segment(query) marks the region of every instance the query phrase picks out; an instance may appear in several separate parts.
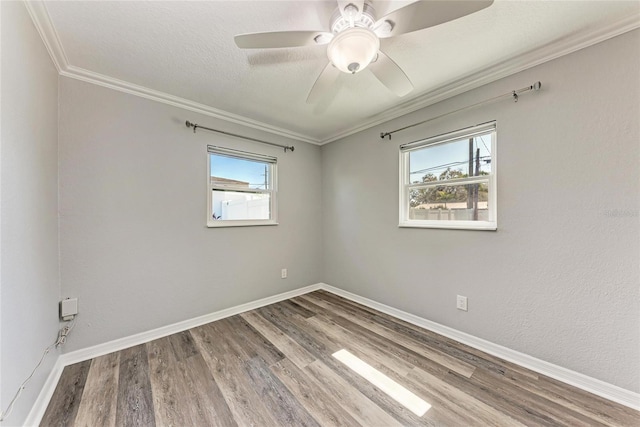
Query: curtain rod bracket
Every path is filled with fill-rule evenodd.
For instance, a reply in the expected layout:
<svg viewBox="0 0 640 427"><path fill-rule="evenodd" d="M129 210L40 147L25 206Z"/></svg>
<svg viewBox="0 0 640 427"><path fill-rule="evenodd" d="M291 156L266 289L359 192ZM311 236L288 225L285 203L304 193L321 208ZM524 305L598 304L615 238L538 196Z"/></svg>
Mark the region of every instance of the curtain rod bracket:
<svg viewBox="0 0 640 427"><path fill-rule="evenodd" d="M198 126L197 124L194 124L190 122L187 120L185 124L186 124L186 127L193 127L193 133L196 133L196 130Z"/></svg>
<svg viewBox="0 0 640 427"><path fill-rule="evenodd" d="M513 92L512 90L512 95L514 102L518 103L518 95L515 90Z"/></svg>
<svg viewBox="0 0 640 427"><path fill-rule="evenodd" d="M387 132L381 132L380 134L380 138L383 139L388 136L390 141L391 139L391 133Z"/></svg>

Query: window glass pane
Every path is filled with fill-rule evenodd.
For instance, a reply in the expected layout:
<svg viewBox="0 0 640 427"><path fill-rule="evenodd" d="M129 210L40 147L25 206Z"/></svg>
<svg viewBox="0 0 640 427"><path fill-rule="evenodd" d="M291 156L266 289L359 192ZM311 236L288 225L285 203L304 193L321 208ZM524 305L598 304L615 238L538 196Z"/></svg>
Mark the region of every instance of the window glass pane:
<svg viewBox="0 0 640 427"><path fill-rule="evenodd" d="M409 183L429 182L473 176L487 175L491 173L491 133L478 136L424 147L409 152Z"/></svg>
<svg viewBox="0 0 640 427"><path fill-rule="evenodd" d="M480 221L490 221L488 199L489 201L489 189L488 182L474 184L456 185L436 185L418 189L409 189L409 219L415 220Z"/></svg>
<svg viewBox="0 0 640 427"><path fill-rule="evenodd" d="M231 157L215 154L210 154L210 160L211 168L210 173L212 185L221 186L245 187L249 188L266 190L271 188L270 177L270 163Z"/></svg>
<svg viewBox="0 0 640 427"><path fill-rule="evenodd" d="M232 191L212 190L212 220L267 220L271 218L270 211L270 194L266 193L236 192Z"/></svg>

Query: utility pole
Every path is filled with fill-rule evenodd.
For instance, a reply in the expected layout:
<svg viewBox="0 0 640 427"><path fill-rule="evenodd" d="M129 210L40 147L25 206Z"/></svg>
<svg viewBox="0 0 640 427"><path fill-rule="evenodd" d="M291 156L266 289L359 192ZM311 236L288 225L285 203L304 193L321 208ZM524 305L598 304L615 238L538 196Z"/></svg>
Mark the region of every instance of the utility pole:
<svg viewBox="0 0 640 427"><path fill-rule="evenodd" d="M469 151L468 160L468 176L473 176L473 146L474 138L469 138L469 148L468 153ZM473 185L468 183L467 188L467 209L473 209L473 194L472 196L473 189Z"/></svg>
<svg viewBox="0 0 640 427"><path fill-rule="evenodd" d="M473 184L474 189L473 192L473 220L478 220L478 210L479 188L479 184ZM480 150L478 147L476 151L475 168L475 172L474 176L479 176L480 172Z"/></svg>
<svg viewBox="0 0 640 427"><path fill-rule="evenodd" d="M264 176L264 189L266 190L268 189L267 184L268 186L268 169L267 165L265 165Z"/></svg>

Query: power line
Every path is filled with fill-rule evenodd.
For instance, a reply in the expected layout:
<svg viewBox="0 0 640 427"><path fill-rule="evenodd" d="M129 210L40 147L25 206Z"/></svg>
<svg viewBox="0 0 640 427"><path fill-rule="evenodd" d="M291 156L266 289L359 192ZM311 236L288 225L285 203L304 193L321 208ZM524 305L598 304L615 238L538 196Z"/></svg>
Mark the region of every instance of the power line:
<svg viewBox="0 0 640 427"><path fill-rule="evenodd" d="M455 162L448 163L427 168L411 172L410 171L410 175L418 174L427 172L435 170L438 170L451 167L454 166L461 165L465 165L469 162L465 161ZM481 156L480 155L479 160L483 160L486 162L485 158L486 159L491 159L491 158L490 154L489 156Z"/></svg>
<svg viewBox="0 0 640 427"><path fill-rule="evenodd" d="M485 143L483 137L485 136L483 135L482 135L478 137L484 146L488 153L489 152L491 155L491 152L487 147Z"/></svg>

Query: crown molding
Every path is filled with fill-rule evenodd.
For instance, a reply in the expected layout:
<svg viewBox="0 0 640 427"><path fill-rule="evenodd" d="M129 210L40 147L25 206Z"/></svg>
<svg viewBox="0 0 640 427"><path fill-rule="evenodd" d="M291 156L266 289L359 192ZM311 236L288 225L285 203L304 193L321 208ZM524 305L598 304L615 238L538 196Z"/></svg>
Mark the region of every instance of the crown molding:
<svg viewBox="0 0 640 427"><path fill-rule="evenodd" d="M634 14L602 27L590 29L549 44L543 47L489 67L452 81L390 109L370 117L367 121L325 138L319 138L303 134L235 114L203 104L70 65L59 38L43 2L25 1L26 7L60 75L98 85L184 109L272 134L316 145L322 145L333 142L461 94L533 67L636 29L640 27L640 15Z"/></svg>
<svg viewBox="0 0 640 427"><path fill-rule="evenodd" d="M25 1L24 3L30 16L48 51L60 75L101 86L184 109L219 119L228 122L237 124L294 140L319 145L321 140L283 128L255 120L183 98L118 79L71 65L69 61L48 13L44 2Z"/></svg>
<svg viewBox="0 0 640 427"><path fill-rule="evenodd" d="M605 26L578 33L535 50L496 64L482 70L445 84L436 89L374 116L368 121L322 140L319 145L330 143L405 115L509 76L607 40L633 30L640 28L640 15L634 14Z"/></svg>
<svg viewBox="0 0 640 427"><path fill-rule="evenodd" d="M61 73L68 65L68 60L56 31L47 12L44 2L40 1L24 1L25 6L37 30L43 41L58 72Z"/></svg>
<svg viewBox="0 0 640 427"><path fill-rule="evenodd" d="M71 78L105 87L115 90L166 104L212 117L217 119L285 137L294 140L319 145L321 141L312 137L274 126L242 116L231 113L203 104L138 85L70 65L60 71L60 75Z"/></svg>

